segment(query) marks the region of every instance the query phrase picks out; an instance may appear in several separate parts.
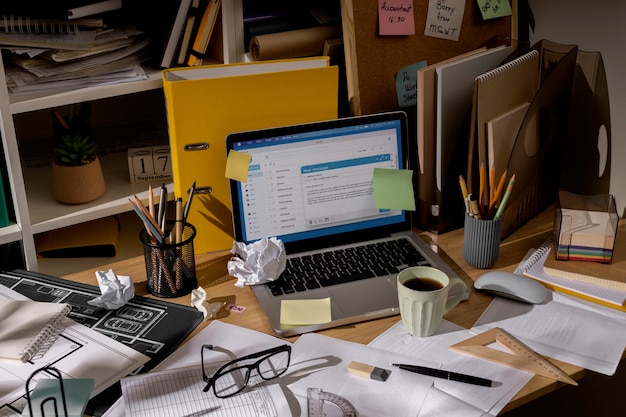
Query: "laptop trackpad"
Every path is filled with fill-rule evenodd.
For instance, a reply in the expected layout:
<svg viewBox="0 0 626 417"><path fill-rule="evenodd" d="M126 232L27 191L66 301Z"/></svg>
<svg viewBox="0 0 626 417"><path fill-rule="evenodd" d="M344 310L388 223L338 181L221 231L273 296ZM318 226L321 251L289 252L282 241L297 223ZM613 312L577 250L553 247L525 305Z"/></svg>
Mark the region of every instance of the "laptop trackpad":
<svg viewBox="0 0 626 417"><path fill-rule="evenodd" d="M365 281L359 282L359 285L350 285L343 287L337 287L329 289L332 298L336 303L342 312L344 316L349 317L398 307L398 299L397 290L391 281L387 280L372 279Z"/></svg>

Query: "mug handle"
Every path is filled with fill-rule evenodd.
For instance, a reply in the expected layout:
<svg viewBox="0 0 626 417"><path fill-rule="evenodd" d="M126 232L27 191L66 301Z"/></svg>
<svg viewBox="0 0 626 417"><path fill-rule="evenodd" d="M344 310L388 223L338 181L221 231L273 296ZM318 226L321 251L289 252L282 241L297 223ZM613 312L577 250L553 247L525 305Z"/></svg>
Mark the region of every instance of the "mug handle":
<svg viewBox="0 0 626 417"><path fill-rule="evenodd" d="M459 291L451 297L448 297L445 307L444 311L444 315L446 314L462 300L465 295L466 289L466 285L462 279L458 278L450 278L449 290L448 293L450 293L455 286L460 286L463 290Z"/></svg>

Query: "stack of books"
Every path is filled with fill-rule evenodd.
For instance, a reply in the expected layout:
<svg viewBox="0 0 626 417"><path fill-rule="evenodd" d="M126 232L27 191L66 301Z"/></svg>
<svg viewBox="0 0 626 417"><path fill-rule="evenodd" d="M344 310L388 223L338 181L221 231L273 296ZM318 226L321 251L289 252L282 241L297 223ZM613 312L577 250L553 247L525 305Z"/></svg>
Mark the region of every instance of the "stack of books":
<svg viewBox="0 0 626 417"><path fill-rule="evenodd" d="M32 0L18 6L12 5L0 6L0 44L6 65L7 85L13 95L25 95L35 93L51 93L93 85L133 81L147 78L141 63L149 59L148 46L150 41L139 28L123 24L114 13L121 12L122 0L67 0L54 3L55 7L43 5L39 8L34 8L40 0ZM30 10L37 10L36 15L29 15L26 6L33 6Z"/></svg>

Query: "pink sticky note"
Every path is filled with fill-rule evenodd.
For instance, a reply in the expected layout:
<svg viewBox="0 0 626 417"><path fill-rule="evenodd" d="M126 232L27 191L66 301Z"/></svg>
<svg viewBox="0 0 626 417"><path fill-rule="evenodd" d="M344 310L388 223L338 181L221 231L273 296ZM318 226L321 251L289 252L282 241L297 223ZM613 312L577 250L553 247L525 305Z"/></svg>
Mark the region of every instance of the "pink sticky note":
<svg viewBox="0 0 626 417"><path fill-rule="evenodd" d="M379 35L415 35L414 9L412 0L378 0Z"/></svg>

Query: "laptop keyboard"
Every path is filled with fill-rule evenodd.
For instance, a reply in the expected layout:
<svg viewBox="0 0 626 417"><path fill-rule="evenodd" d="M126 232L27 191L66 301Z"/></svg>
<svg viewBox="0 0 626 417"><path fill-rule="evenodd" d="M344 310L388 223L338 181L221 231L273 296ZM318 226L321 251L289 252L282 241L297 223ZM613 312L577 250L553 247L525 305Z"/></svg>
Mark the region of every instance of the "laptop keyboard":
<svg viewBox="0 0 626 417"><path fill-rule="evenodd" d="M333 250L316 254L289 258L285 270L278 279L267 284L274 296L287 294L354 281L397 273L406 267L421 265L429 265L423 255L406 238L399 238L395 240L390 240L343 249Z"/></svg>

